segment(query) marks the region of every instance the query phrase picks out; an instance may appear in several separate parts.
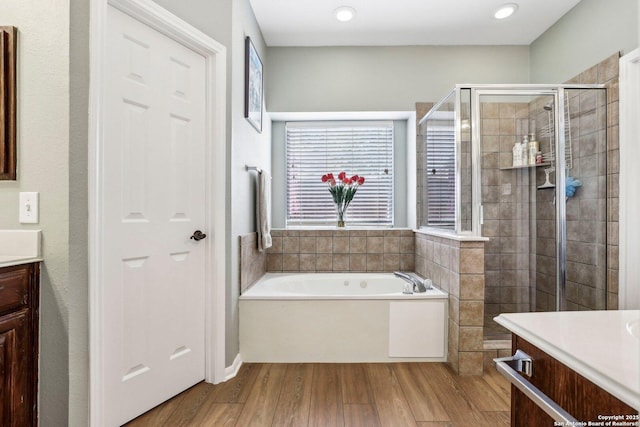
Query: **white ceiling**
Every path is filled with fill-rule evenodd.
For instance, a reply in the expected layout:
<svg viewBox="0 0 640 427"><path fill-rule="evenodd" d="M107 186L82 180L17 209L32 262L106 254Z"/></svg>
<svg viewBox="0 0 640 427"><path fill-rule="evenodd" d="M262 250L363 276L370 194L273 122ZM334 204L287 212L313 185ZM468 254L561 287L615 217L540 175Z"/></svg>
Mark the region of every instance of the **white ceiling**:
<svg viewBox="0 0 640 427"><path fill-rule="evenodd" d="M249 0L268 46L334 46L347 45L351 46L422 45L528 45L581 0L352 0ZM516 2L520 7L513 16L501 21L493 18L493 13L501 4ZM347 23L336 21L332 11L341 6L350 6L357 10L356 18Z"/></svg>

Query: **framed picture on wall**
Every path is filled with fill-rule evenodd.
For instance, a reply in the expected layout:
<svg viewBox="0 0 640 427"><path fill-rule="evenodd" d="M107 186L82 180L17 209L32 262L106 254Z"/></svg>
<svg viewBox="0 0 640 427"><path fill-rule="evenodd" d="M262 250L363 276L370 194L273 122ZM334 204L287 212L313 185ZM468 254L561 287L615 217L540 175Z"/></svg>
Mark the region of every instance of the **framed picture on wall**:
<svg viewBox="0 0 640 427"><path fill-rule="evenodd" d="M245 117L255 128L258 132L262 131L263 86L263 64L249 36L247 36L245 42Z"/></svg>

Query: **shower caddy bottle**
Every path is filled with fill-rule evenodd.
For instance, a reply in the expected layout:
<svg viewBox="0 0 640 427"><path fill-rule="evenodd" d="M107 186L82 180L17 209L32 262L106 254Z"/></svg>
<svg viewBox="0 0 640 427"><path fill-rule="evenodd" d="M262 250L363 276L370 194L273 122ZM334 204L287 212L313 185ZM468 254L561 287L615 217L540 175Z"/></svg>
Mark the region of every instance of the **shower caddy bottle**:
<svg viewBox="0 0 640 427"><path fill-rule="evenodd" d="M530 136L530 140L528 146L528 164L531 166L535 166L536 162L536 157L539 150L539 144L535 137L535 133L531 133Z"/></svg>
<svg viewBox="0 0 640 427"><path fill-rule="evenodd" d="M523 140L521 146L522 153L521 156L521 161L520 166L528 166L529 162L529 144L528 135L524 135Z"/></svg>
<svg viewBox="0 0 640 427"><path fill-rule="evenodd" d="M518 167L522 165L522 145L521 143L516 141L516 142L513 147L512 151L513 155L513 167Z"/></svg>

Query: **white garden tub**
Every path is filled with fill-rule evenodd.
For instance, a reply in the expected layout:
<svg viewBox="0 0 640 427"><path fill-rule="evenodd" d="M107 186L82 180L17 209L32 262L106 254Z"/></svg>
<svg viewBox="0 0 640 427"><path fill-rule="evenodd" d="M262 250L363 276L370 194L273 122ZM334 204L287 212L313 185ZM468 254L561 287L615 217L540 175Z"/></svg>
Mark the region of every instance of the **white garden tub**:
<svg viewBox="0 0 640 427"><path fill-rule="evenodd" d="M447 294L435 288L424 293L402 294L406 282L390 273L316 273L298 274L268 273L240 296L239 306L240 326L240 353L244 362L377 362L400 361L446 361L447 335Z"/></svg>

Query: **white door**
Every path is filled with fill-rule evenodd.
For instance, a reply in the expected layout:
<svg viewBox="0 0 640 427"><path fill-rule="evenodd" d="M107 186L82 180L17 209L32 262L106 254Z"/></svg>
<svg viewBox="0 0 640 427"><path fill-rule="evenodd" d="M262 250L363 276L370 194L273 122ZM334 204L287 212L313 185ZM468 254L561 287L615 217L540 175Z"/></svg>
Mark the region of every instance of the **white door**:
<svg viewBox="0 0 640 427"><path fill-rule="evenodd" d="M205 231L205 61L204 57L110 6L107 15L107 48L105 68L105 94L103 162L104 197L103 202L103 301L105 408L106 425L120 425L203 379L205 375L205 283L205 244L191 238L196 230Z"/></svg>

